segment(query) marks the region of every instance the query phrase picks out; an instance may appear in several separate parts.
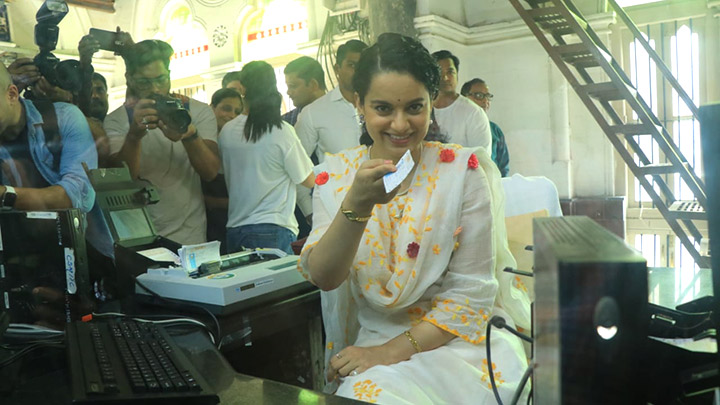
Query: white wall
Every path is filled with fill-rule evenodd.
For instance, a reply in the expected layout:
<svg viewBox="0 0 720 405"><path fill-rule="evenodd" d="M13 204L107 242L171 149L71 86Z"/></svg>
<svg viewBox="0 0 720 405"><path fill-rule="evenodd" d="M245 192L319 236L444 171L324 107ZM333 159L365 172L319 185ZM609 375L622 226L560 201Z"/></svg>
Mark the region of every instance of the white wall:
<svg viewBox="0 0 720 405"><path fill-rule="evenodd" d="M488 82L491 91L495 96L488 116L504 130L510 154L510 172L530 176L539 175L548 177L555 182L561 197L595 196L623 194L622 190L615 190L615 171L614 152L606 137L542 47L521 20L503 21L472 28L435 16L420 16L415 19L421 39L430 51L448 49L460 58L459 85L474 77L479 77ZM597 31L604 35L611 20L603 14L590 19ZM487 1L490 8L494 7L493 2Z"/></svg>

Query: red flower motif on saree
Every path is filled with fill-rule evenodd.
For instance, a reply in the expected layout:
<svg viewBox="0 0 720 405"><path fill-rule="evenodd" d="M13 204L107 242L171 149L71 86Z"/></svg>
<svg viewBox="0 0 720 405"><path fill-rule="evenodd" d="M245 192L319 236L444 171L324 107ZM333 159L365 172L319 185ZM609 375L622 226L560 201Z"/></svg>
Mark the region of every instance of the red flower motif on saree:
<svg viewBox="0 0 720 405"><path fill-rule="evenodd" d="M440 158L442 162L448 163L454 161L455 157L455 151L452 149L442 149L440 153Z"/></svg>
<svg viewBox="0 0 720 405"><path fill-rule="evenodd" d="M479 167L479 162L477 157L473 152L470 157L468 161L468 168L475 170L476 169Z"/></svg>
<svg viewBox="0 0 720 405"><path fill-rule="evenodd" d="M324 171L320 173L315 177L315 184L318 185L322 185L326 184L329 178L328 172Z"/></svg>
<svg viewBox="0 0 720 405"><path fill-rule="evenodd" d="M418 254L420 246L417 242L413 242L407 245L407 253L410 258L416 258Z"/></svg>

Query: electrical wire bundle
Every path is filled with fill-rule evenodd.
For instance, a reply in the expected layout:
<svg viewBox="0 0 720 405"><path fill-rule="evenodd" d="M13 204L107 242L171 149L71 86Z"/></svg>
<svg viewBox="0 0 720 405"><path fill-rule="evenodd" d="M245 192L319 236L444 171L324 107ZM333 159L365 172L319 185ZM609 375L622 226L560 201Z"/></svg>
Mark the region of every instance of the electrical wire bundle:
<svg viewBox="0 0 720 405"><path fill-rule="evenodd" d="M328 12L324 28L320 38L316 59L321 62L329 80L330 84L330 88L335 87L334 76L329 73L334 71L335 62L334 39L335 35L354 31L358 31L359 39L369 45L370 40L369 25L369 20L360 16L360 12L355 12L336 15L332 15Z"/></svg>
<svg viewBox="0 0 720 405"><path fill-rule="evenodd" d="M64 332L51 329L36 325L22 324L13 324L11 323L2 338L9 343L0 344L0 349L16 352L0 361L0 368L4 368L30 353L43 348L50 348L65 349Z"/></svg>
<svg viewBox="0 0 720 405"><path fill-rule="evenodd" d="M213 313L206 308L195 304L182 303L178 301L161 296L144 285L139 280L135 279L135 283L142 289L147 292L152 296L164 302L173 306L179 306L186 310L188 308L192 308L207 313L214 323L215 331L214 331L205 323L190 318L178 316L175 320L176 321L184 320L204 327L209 334L212 341L216 348L220 349L222 345L221 327L217 318ZM124 314L115 314L119 316ZM132 318L138 320L140 319Z"/></svg>
<svg viewBox="0 0 720 405"><path fill-rule="evenodd" d="M504 329L523 340L532 343L533 339L519 332L515 329L507 325L506 321L503 317L495 315L488 321L486 329L486 354L488 365L490 369L489 376L490 382L498 405L504 405L500 397L492 370L491 343L490 339L492 327L494 326L499 329ZM517 404L527 382L531 375L535 364L531 363L527 368L522 377L511 401L510 404L513 405ZM528 396L528 403L530 399Z"/></svg>

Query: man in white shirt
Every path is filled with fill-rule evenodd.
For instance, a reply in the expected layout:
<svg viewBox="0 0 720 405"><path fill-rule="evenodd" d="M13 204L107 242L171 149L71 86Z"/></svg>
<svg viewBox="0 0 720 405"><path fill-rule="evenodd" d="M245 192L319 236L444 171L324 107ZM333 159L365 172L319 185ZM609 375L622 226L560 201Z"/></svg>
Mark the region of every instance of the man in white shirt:
<svg viewBox="0 0 720 405"><path fill-rule="evenodd" d="M355 92L352 86L352 80L355 70L355 66L360 58L360 54L368 46L360 40L350 40L338 48L336 59L335 71L338 82L338 87L306 106L299 115L295 127L296 132L308 156L315 153L319 162L323 162L325 158L325 153L335 153L358 145L361 132L358 115L354 105L354 96ZM298 191L298 204L305 215L309 216L312 212L312 204L309 191L301 188Z"/></svg>
<svg viewBox="0 0 720 405"><path fill-rule="evenodd" d="M156 40L148 40L137 43L124 57L126 65L126 79L130 96L124 105L108 115L103 124L110 141L111 157L115 162L126 162L133 178L146 180L153 184L159 193L160 201L156 204L148 206L148 211L158 234L182 244L193 244L206 242L206 216L200 180L210 181L217 175L220 165L217 142L217 126L214 114L209 106L196 100L185 98L179 100L188 111L192 121L186 127L168 119L163 120L161 109L153 98L159 96L168 97L170 88L169 61L173 51L169 44Z"/></svg>
<svg viewBox="0 0 720 405"><path fill-rule="evenodd" d="M441 70L441 79L439 93L433 103L435 116L442 133L448 135L450 142L467 147L481 146L490 155L492 137L488 118L484 111L473 102L456 91L458 82L457 77L459 66L459 59L447 50L443 50L432 53Z"/></svg>

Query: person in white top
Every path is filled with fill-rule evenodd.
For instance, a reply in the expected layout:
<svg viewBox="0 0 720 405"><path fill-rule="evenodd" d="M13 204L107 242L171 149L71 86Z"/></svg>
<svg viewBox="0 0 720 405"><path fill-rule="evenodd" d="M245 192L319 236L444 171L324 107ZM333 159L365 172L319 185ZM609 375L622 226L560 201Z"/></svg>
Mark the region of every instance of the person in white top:
<svg viewBox="0 0 720 405"><path fill-rule="evenodd" d="M244 100L249 114L239 116L226 124L219 137L219 145L225 179L229 195L229 208L227 228L227 240L228 252L235 252L245 248L278 248L292 255L291 243L297 237L298 225L293 213L296 201L296 185L301 184L308 188L313 187L315 176L312 170L312 162L305 152L291 125L282 120L280 113L282 98L277 89L273 66L261 61L253 61L244 66L241 79L245 93Z"/></svg>
<svg viewBox="0 0 720 405"><path fill-rule="evenodd" d="M352 80L361 52L368 46L360 40L350 40L337 49L335 71L338 82L338 87L306 106L299 115L295 127L296 132L308 156L315 153L320 164L324 161L326 153L336 153L342 150L359 145L359 139L361 134L359 118L354 105L354 90L352 84ZM309 191L298 190L298 205L304 214L309 217L312 213L312 204Z"/></svg>
<svg viewBox="0 0 720 405"><path fill-rule="evenodd" d="M153 97L168 97L170 88L169 60L173 53L172 47L161 40L146 40L138 43L124 56L129 97L125 104L111 113L104 121L104 128L110 141L111 160L117 164L125 161L133 178L145 180L153 184L159 193L160 201L147 208L157 233L180 244L193 244L206 242L206 216L200 179L209 181L215 178L220 167L217 145L217 126L215 116L209 106L196 100L180 97L179 101L189 110L191 122L186 129L174 122L164 122Z"/></svg>
<svg viewBox="0 0 720 405"><path fill-rule="evenodd" d="M441 131L449 136L449 141L467 147L483 147L488 154L490 154L492 141L490 124L487 116L484 111L469 99L459 94L456 90L458 82L457 77L459 66L459 59L447 50L442 50L432 53L441 70L441 77L439 93L433 103L435 116Z"/></svg>

